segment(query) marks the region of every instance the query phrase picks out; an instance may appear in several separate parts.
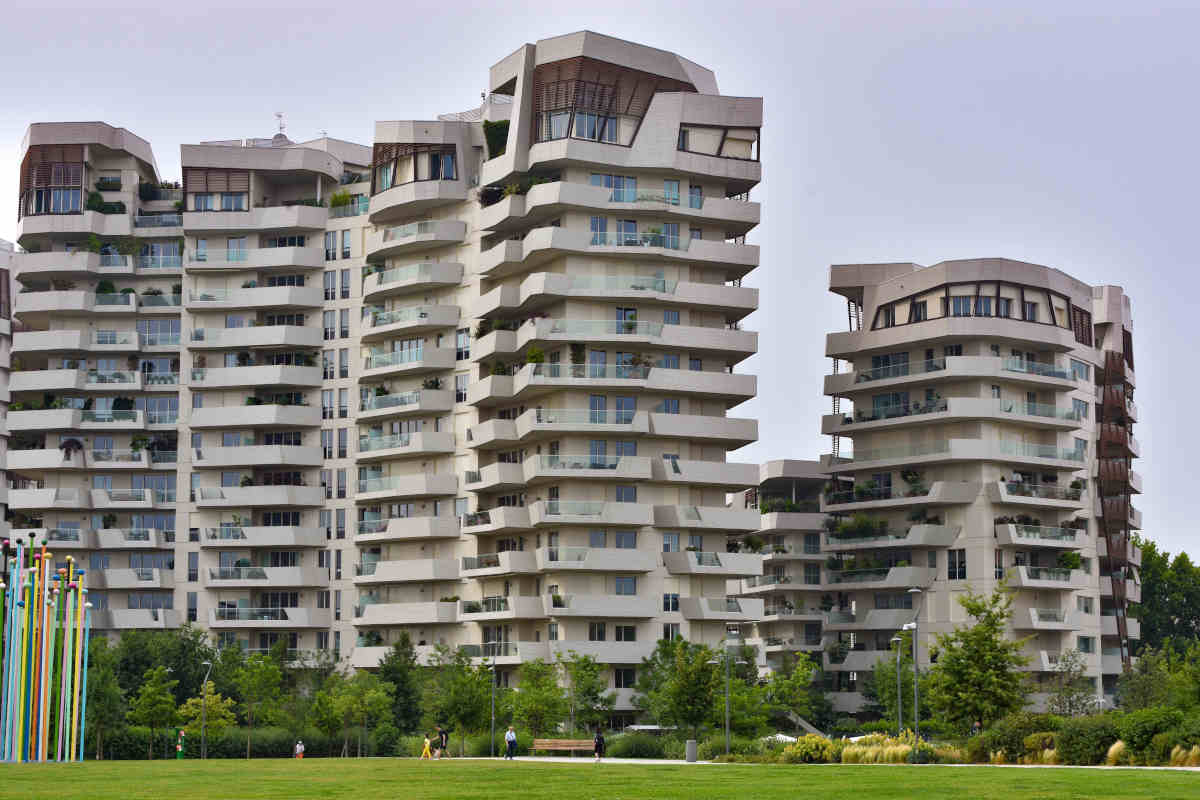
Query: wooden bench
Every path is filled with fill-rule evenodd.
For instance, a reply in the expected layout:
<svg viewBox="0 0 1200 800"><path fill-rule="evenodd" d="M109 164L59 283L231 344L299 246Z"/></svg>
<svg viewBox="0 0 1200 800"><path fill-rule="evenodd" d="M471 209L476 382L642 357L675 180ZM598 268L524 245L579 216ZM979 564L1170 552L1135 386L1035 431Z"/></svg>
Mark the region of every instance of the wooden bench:
<svg viewBox="0 0 1200 800"><path fill-rule="evenodd" d="M582 751L591 752L593 749L593 740L553 739L534 739L532 743L531 750L536 751Z"/></svg>

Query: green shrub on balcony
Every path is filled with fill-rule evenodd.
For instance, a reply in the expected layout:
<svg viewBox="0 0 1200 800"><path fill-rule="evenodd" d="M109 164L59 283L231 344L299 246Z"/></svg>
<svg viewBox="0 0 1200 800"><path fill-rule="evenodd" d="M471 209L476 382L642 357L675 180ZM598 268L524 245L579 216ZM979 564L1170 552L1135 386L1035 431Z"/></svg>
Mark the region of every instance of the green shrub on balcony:
<svg viewBox="0 0 1200 800"><path fill-rule="evenodd" d="M484 120L482 124L488 151L488 159L494 158L504 154L506 146L510 124L510 120L502 120L492 121Z"/></svg>

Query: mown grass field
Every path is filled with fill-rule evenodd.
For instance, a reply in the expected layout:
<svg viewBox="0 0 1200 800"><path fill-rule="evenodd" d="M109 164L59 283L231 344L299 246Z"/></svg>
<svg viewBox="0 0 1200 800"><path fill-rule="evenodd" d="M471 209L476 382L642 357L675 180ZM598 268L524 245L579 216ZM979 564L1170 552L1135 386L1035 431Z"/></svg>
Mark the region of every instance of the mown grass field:
<svg viewBox="0 0 1200 800"><path fill-rule="evenodd" d="M571 764L471 760L431 762L406 759L313 759L302 760L253 760L91 762L80 765L0 765L0 797L187 800L225 798L352 798L358 800L377 798L484 798L641 800L645 798L793 798L807 796L872 798L946 798L974 800L1033 798L1156 798L1200 798L1200 774L1146 770L1022 769L929 766L643 765L614 762Z"/></svg>

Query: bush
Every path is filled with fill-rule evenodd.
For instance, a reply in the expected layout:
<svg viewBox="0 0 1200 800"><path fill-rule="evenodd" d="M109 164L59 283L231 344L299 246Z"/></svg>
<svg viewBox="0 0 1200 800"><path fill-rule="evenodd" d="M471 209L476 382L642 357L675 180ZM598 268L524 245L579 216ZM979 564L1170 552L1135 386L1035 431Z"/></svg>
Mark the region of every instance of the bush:
<svg viewBox="0 0 1200 800"><path fill-rule="evenodd" d="M1186 719L1176 728L1175 732L1179 739L1178 743L1186 749L1189 749L1194 746L1200 745L1200 714L1196 714Z"/></svg>
<svg viewBox="0 0 1200 800"><path fill-rule="evenodd" d="M665 746L662 738L648 734L636 733L618 735L607 739L606 756L613 758L636 758L659 759L664 757Z"/></svg>
<svg viewBox="0 0 1200 800"><path fill-rule="evenodd" d="M1130 765L1132 762L1132 753L1122 740L1116 740L1109 748L1106 754L1104 763L1109 766Z"/></svg>
<svg viewBox="0 0 1200 800"><path fill-rule="evenodd" d="M966 747L966 755L967 759L970 763L985 764L989 762L990 755L986 741L982 735L976 735L968 739Z"/></svg>
<svg viewBox="0 0 1200 800"><path fill-rule="evenodd" d="M394 752L396 756L405 757L417 758L421 755L424 744L424 736L418 735L398 736L395 745Z"/></svg>
<svg viewBox="0 0 1200 800"><path fill-rule="evenodd" d="M1062 719L1054 715L1025 712L1018 712L1001 718L980 735L987 752L993 754L1002 752L1006 763L1017 763L1025 752L1025 740L1029 735L1040 732L1051 732L1059 730L1063 723Z"/></svg>
<svg viewBox="0 0 1200 800"><path fill-rule="evenodd" d="M698 759L703 760L713 760L725 753L725 738L723 732L710 737L698 743ZM736 736L732 736L730 742L730 753L741 756L760 756L764 751L763 743L757 739Z"/></svg>
<svg viewBox="0 0 1200 800"><path fill-rule="evenodd" d="M1171 753L1170 766L1186 766L1193 767L1200 766L1200 745L1193 746L1189 749L1185 747L1177 745Z"/></svg>
<svg viewBox="0 0 1200 800"><path fill-rule="evenodd" d="M667 759L683 761L686 757L686 741L681 739L672 737L664 739L663 757Z"/></svg>
<svg viewBox="0 0 1200 800"><path fill-rule="evenodd" d="M782 760L787 763L831 763L833 759L834 747L830 740L814 734L808 734L798 738L795 742L788 745L782 751Z"/></svg>
<svg viewBox="0 0 1200 800"><path fill-rule="evenodd" d="M918 740L913 732L905 731L901 737L890 737L876 734L864 737L856 742L848 744L842 750L841 763L860 763L864 764L877 763L933 763L936 759L936 753L932 745L922 740Z"/></svg>
<svg viewBox="0 0 1200 800"><path fill-rule="evenodd" d="M1099 715L1065 720L1058 732L1056 752L1063 763L1075 765L1094 765L1102 763L1105 759L1109 749L1119 738L1116 720L1112 715Z"/></svg>
<svg viewBox="0 0 1200 800"><path fill-rule="evenodd" d="M1178 733L1173 730L1156 734L1151 740L1143 758L1145 764L1153 766L1166 765L1170 762L1172 752L1179 743Z"/></svg>
<svg viewBox="0 0 1200 800"><path fill-rule="evenodd" d="M1164 707L1150 707L1123 715L1118 722L1118 729L1121 739L1137 759L1144 758L1154 736L1177 727L1183 722L1183 713L1176 709Z"/></svg>
<svg viewBox="0 0 1200 800"><path fill-rule="evenodd" d="M1025 737L1023 744L1023 754L1025 762L1035 764L1042 763L1043 756L1046 750L1056 750L1056 734L1052 732L1037 732Z"/></svg>
<svg viewBox="0 0 1200 800"><path fill-rule="evenodd" d="M966 763L967 757L965 752L962 748L949 745L939 745L934 747L934 759L937 764L957 764Z"/></svg>
<svg viewBox="0 0 1200 800"><path fill-rule="evenodd" d="M389 756L395 754L397 742L400 736L400 732L391 720L383 720L370 734L370 753L375 756Z"/></svg>
<svg viewBox="0 0 1200 800"><path fill-rule="evenodd" d="M468 737L466 743L466 754L470 757L489 757L492 752L490 738L490 734L483 734ZM528 755L531 751L533 736L523 733L518 733L516 745L516 755ZM498 757L503 756L506 746L504 738L505 729L498 727L496 733L494 754ZM452 746L452 752L458 753ZM591 738L579 736L574 738Z"/></svg>

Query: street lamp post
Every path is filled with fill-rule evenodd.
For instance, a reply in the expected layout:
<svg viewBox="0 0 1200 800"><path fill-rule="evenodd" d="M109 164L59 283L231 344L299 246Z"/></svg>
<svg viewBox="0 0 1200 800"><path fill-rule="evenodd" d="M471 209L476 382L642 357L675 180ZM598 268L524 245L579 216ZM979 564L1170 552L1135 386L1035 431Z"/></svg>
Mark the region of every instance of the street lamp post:
<svg viewBox="0 0 1200 800"><path fill-rule="evenodd" d="M902 732L902 721L903 717L902 706L902 697L900 663L900 646L902 642L901 637L892 637L891 642L894 646L896 651L896 671L897 693L897 735L900 736Z"/></svg>
<svg viewBox="0 0 1200 800"><path fill-rule="evenodd" d="M491 680L491 724L490 751L491 757L495 757L495 701L496 671L494 659L489 665Z"/></svg>
<svg viewBox="0 0 1200 800"><path fill-rule="evenodd" d="M210 661L204 661L201 666L207 666L207 670L202 685L202 715L201 738L201 758L206 760L206 715L207 685L209 676L213 666Z"/></svg>
<svg viewBox="0 0 1200 800"><path fill-rule="evenodd" d="M919 720L919 673L918 650L920 604L922 596L922 589L914 587L909 589L908 593L916 599L914 617L912 622L913 640L912 648L913 652L914 718L914 731L918 741L920 737ZM914 747L914 757L916 752Z"/></svg>
<svg viewBox="0 0 1200 800"><path fill-rule="evenodd" d="M707 662L715 665L724 662L725 672L725 754L729 756L731 748L731 712L730 701L731 679L731 667L735 660L730 656L727 645L723 644L723 651L721 661L714 659ZM736 660L737 665L743 665L748 662Z"/></svg>

